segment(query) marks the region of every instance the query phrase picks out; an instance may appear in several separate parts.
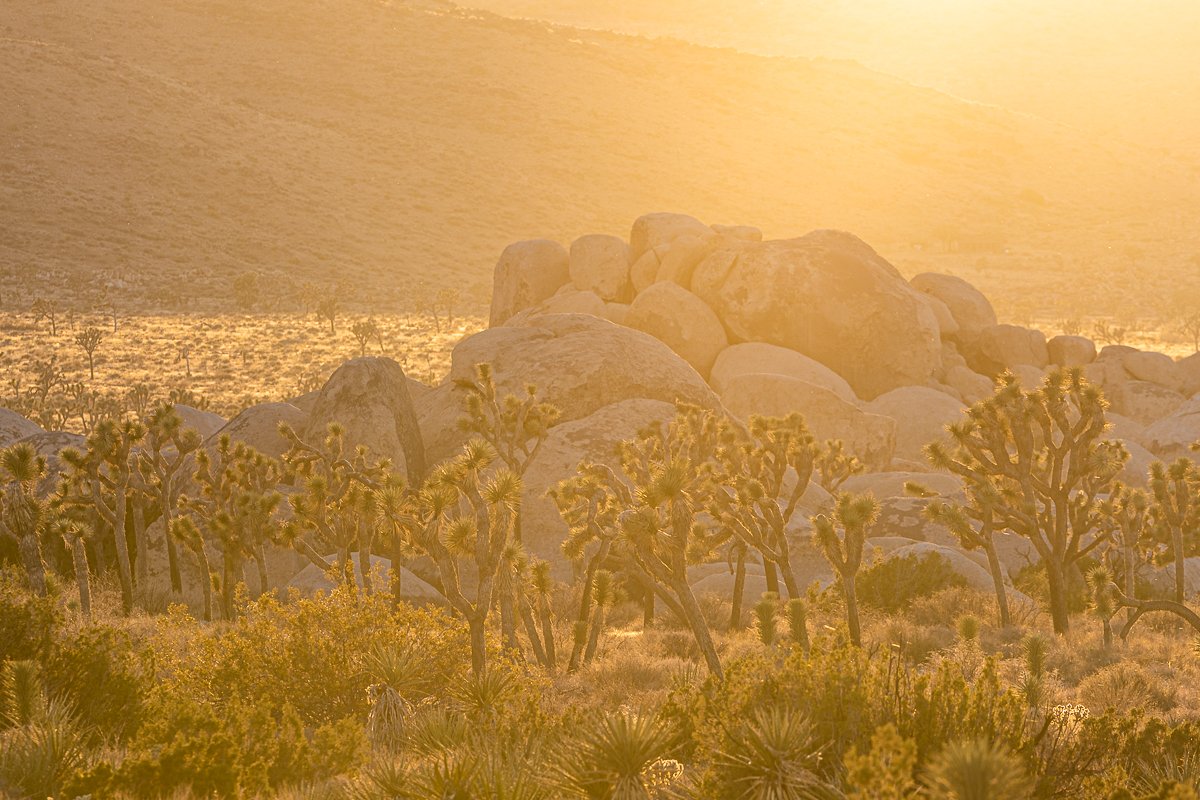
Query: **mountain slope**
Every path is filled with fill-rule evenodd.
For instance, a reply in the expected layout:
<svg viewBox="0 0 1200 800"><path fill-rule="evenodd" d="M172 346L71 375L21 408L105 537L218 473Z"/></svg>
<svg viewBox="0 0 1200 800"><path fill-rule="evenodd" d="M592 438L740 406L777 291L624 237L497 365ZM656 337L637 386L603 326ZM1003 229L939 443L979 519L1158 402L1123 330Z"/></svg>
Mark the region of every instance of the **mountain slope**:
<svg viewBox="0 0 1200 800"><path fill-rule="evenodd" d="M846 63L759 57L677 43L558 29L435 4L357 0L156 0L152 7L135 0L21 0L0 6L0 73L13 76L0 125L0 260L12 283L4 302L20 305L47 283L68 282L87 293L87 280L101 272L120 276L146 293L182 291L197 302L220 297L235 274L250 269L278 275L277 290L288 282L344 280L377 308L401 303L414 279L461 286L486 282L499 249L512 239L545 235L565 241L587 231L626 232L633 217L648 210L685 210L712 222L751 222L780 237L826 226L854 230L890 255L907 252L913 243L962 238L994 251L1008 246L1056 251L1077 264L1096 265L1114 247L1133 240L1162 262L1199 250L1187 218L1200 197L1195 174L1179 162L1119 144L1091 142L1070 129L960 100Z"/></svg>

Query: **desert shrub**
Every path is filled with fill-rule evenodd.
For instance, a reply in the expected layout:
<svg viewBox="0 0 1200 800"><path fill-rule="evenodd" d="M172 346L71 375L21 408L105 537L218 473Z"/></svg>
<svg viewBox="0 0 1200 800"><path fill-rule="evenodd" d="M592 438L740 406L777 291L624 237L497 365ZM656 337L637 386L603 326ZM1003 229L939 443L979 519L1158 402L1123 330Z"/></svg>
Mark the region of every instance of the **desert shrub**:
<svg viewBox="0 0 1200 800"><path fill-rule="evenodd" d="M248 703L264 697L278 711L285 705L293 706L307 726L328 723L350 716L365 718L368 707L367 689L373 680L372 656L378 645L399 645L423 665L431 685L448 687L470 662L465 627L437 609L392 608L390 599L381 595L359 596L352 588L340 587L331 593L285 603L267 596L247 605L244 613L234 624L221 628L203 628L188 617L171 617L154 641L155 657L165 673L164 690L183 697L197 698L218 708L234 702Z"/></svg>
<svg viewBox="0 0 1200 800"><path fill-rule="evenodd" d="M1150 712L1168 712L1176 706L1177 692L1170 684L1154 675L1138 663L1131 661L1122 661L1102 668L1081 681L1077 690L1079 702L1093 711L1100 712L1110 708L1123 712L1140 709Z"/></svg>
<svg viewBox="0 0 1200 800"><path fill-rule="evenodd" d="M367 745L363 726L351 719L319 726L308 737L299 716L287 705L278 713L265 701L253 705L233 704L219 712L207 704L157 693L151 703L149 719L124 754L80 772L68 788L68 793L108 796L117 791L144 798L165 797L184 789L199 797L232 798L262 796L283 785L324 780L359 766L365 759Z"/></svg>
<svg viewBox="0 0 1200 800"><path fill-rule="evenodd" d="M66 699L75 710L79 719L97 739L122 739L136 731L143 718L144 702L153 682L153 670L148 651L137 643L126 631L104 626L92 626L70 634L56 641L45 658L43 666L43 679L48 693Z"/></svg>
<svg viewBox="0 0 1200 800"><path fill-rule="evenodd" d="M10 728L0 733L0 797L56 797L75 772L86 765L89 756L83 729L67 704L56 699L45 704L32 719L21 725Z"/></svg>
<svg viewBox="0 0 1200 800"><path fill-rule="evenodd" d="M1013 586L1038 601L1044 607L1048 606L1050 599L1049 581L1044 563L1039 562L1021 569L1013 579ZM1089 590L1083 576L1097 563L1093 560L1084 558L1079 564L1079 570L1068 570L1066 577L1066 599L1068 610L1073 614L1080 613L1087 609L1089 600Z"/></svg>
<svg viewBox="0 0 1200 800"><path fill-rule="evenodd" d="M2 570L0 574L0 661L29 659L37 657L49 649L55 629L61 622L61 613L54 597L38 597L27 590L22 579L15 570Z"/></svg>
<svg viewBox="0 0 1200 800"><path fill-rule="evenodd" d="M991 619L995 617L995 598L965 586L955 585L926 596L917 596L911 601L905 617L916 625L951 627L961 615L970 614L980 619Z"/></svg>
<svg viewBox="0 0 1200 800"><path fill-rule="evenodd" d="M923 556L915 554L878 561L862 571L857 578L857 590L860 601L877 609L894 612L907 607L915 598L927 597L951 587L963 587L967 585L965 579L954 571L948 560L934 552Z"/></svg>

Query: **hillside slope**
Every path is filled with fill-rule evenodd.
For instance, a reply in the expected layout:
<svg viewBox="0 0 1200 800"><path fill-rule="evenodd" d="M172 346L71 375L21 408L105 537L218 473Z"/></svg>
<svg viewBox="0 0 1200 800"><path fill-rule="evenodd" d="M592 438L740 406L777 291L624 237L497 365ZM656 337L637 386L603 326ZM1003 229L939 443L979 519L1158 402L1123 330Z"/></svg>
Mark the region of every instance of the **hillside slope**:
<svg viewBox="0 0 1200 800"><path fill-rule="evenodd" d="M1191 0L1106 0L1100 3L1089 0L881 0L659 0L470 0L469 4L507 15L551 20L571 25L651 36L671 36L706 45L729 46L752 53L850 59L904 79L961 96L1066 123L1097 136L1116 137L1200 159L1200 70L1196 70L1196 52L1200 45L1200 5Z"/></svg>
<svg viewBox="0 0 1200 800"><path fill-rule="evenodd" d="M909 252L913 243L957 239L1064 253L1069 264L1097 265L1130 240L1162 264L1199 250L1189 211L1200 207L1200 184L1190 167L1135 148L1090 140L1041 120L966 102L846 63L758 57L682 44L554 28L436 4L361 0L110 0L20 0L0 5L0 74L9 75L0 129L0 265L7 276L3 302L15 308L51 283L72 284L85 294L96 274L118 275L153 298L181 291L195 304L220 299L233 275L249 269L278 274L272 285L342 278L380 310L403 302L409 282L419 277L449 285L485 284L499 249L512 239L544 235L565 241L586 231L626 232L631 219L646 210L684 210L713 222L757 221L770 236L796 235L818 226L852 229L890 255Z"/></svg>

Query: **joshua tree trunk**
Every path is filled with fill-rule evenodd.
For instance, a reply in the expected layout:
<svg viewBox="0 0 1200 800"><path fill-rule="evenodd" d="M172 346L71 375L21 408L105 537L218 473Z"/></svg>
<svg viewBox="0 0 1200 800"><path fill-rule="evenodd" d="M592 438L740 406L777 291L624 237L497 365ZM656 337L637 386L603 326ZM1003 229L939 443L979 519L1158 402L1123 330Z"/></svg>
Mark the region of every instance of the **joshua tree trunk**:
<svg viewBox="0 0 1200 800"><path fill-rule="evenodd" d="M477 677L482 677L486 671L486 636L484 611L475 611L467 616L470 634L472 658L472 672Z"/></svg>
<svg viewBox="0 0 1200 800"><path fill-rule="evenodd" d="M987 558L997 600L1000 623L1002 627L1008 627L1012 624L1006 589L1003 578L1003 568L999 560L994 544L990 539L985 542L984 548Z"/></svg>
<svg viewBox="0 0 1200 800"><path fill-rule="evenodd" d="M1183 604L1186 598L1186 577L1182 525L1172 526L1172 546L1174 551L1175 561L1175 602Z"/></svg>
<svg viewBox="0 0 1200 800"><path fill-rule="evenodd" d="M842 578L845 602L847 609L847 620L850 639L855 646L861 646L861 631L856 592L856 575L843 575Z"/></svg>
<svg viewBox="0 0 1200 800"><path fill-rule="evenodd" d="M537 624L529 605L523 598L518 598L520 613L530 644L538 663L552 671L553 667L543 646Z"/></svg>
<svg viewBox="0 0 1200 800"><path fill-rule="evenodd" d="M47 592L45 568L42 558L40 544L36 530L20 537L19 542L19 549L26 571L30 587L38 596L45 596Z"/></svg>
<svg viewBox="0 0 1200 800"><path fill-rule="evenodd" d="M738 552L735 573L730 621L731 631L739 628L741 624L740 620L745 586L746 568L745 563L746 553L744 548L740 548Z"/></svg>
<svg viewBox="0 0 1200 800"><path fill-rule="evenodd" d="M1133 546L1126 537L1122 546L1125 595L1129 598L1136 598L1136 581L1135 552ZM1134 608L1130 607L1126 610L1126 621L1131 623L1136 612Z"/></svg>
<svg viewBox="0 0 1200 800"><path fill-rule="evenodd" d="M394 606L398 608L402 603L402 582L401 563L404 557L404 542L398 531L394 531L391 558L390 583L390 590Z"/></svg>
<svg viewBox="0 0 1200 800"><path fill-rule="evenodd" d="M685 578L673 581L672 590L678 601L687 622L692 630L710 673L720 681L723 681L723 669L718 656L706 622L689 584Z"/></svg>
<svg viewBox="0 0 1200 800"><path fill-rule="evenodd" d="M604 624L605 614L605 607L603 603L597 603L595 608L588 639L586 650L584 656L584 664L590 663L594 657L598 644L599 637Z"/></svg>
<svg viewBox="0 0 1200 800"><path fill-rule="evenodd" d="M115 494L114 513L111 520L122 595L122 606L124 614L129 615L133 609L133 582L130 555L125 527L126 510L125 505L125 487L119 485Z"/></svg>
<svg viewBox="0 0 1200 800"><path fill-rule="evenodd" d="M213 579L210 565L204 543L202 541L195 550L199 564L203 602L203 620L210 623L213 619L213 594L212 587Z"/></svg>
<svg viewBox="0 0 1200 800"><path fill-rule="evenodd" d="M1064 635L1069 631L1069 611L1067 599L1068 589L1064 567L1053 559L1047 559L1046 565L1052 620L1055 634Z"/></svg>
<svg viewBox="0 0 1200 800"><path fill-rule="evenodd" d="M256 565L257 571L259 590L259 596L267 595L271 589L268 573L267 562L264 543L259 542L256 547L254 560Z"/></svg>
<svg viewBox="0 0 1200 800"><path fill-rule="evenodd" d="M365 543L360 540L360 548L358 554L358 567L362 582L364 594L369 595L372 593L371 563L371 548L369 543Z"/></svg>
<svg viewBox="0 0 1200 800"><path fill-rule="evenodd" d="M69 545L72 552L73 565L80 598L80 608L84 618L91 618L91 598L89 569L85 546L82 539L77 539Z"/></svg>
<svg viewBox="0 0 1200 800"><path fill-rule="evenodd" d="M132 504L133 508L133 518L135 549L136 585L141 587L145 591L149 582L149 546L145 520L145 513L143 503L140 498L135 498Z"/></svg>
<svg viewBox="0 0 1200 800"><path fill-rule="evenodd" d="M223 610L227 619L231 621L236 620L237 614L235 599L236 585L244 580L243 570L244 566L242 558L238 555L233 547L228 547L223 555L223 567L222 598Z"/></svg>
<svg viewBox="0 0 1200 800"><path fill-rule="evenodd" d="M182 579L179 558L178 548L173 536L170 534L169 521L167 521L164 535L166 545L168 560L169 574L172 592L176 595L182 594Z"/></svg>
<svg viewBox="0 0 1200 800"><path fill-rule="evenodd" d="M545 597L538 597L538 607L542 631L542 635L546 658L546 666L552 673L556 668L556 647L554 637L553 622L549 605Z"/></svg>
<svg viewBox="0 0 1200 800"><path fill-rule="evenodd" d="M779 594L779 589L778 572L775 563L768 559L764 559L764 569L767 592L774 593L777 597Z"/></svg>

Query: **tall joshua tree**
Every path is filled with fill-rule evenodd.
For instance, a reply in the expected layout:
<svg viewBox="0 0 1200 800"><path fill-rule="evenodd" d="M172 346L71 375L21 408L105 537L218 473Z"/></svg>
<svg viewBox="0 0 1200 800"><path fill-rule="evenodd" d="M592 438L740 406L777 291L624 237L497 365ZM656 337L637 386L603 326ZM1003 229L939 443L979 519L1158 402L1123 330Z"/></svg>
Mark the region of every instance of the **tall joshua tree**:
<svg viewBox="0 0 1200 800"><path fill-rule="evenodd" d="M938 497L926 506L925 513L930 520L943 525L954 534L963 548L970 551L982 550L986 556L996 598L1000 624L1005 627L1011 626L1011 616L1004 576L1003 567L999 559L994 538L997 531L997 516L994 507L1003 499L985 494L989 484L967 486L965 502L950 502Z"/></svg>
<svg viewBox="0 0 1200 800"><path fill-rule="evenodd" d="M171 403L164 403L153 410L146 422L147 434L144 447L137 455L138 485L157 504L163 523L172 591L177 594L182 593L182 580L176 538L172 532L180 490L186 478L185 472L201 442L201 437L196 431L184 428L183 420Z"/></svg>
<svg viewBox="0 0 1200 800"><path fill-rule="evenodd" d="M848 628L851 642L856 646L861 645L861 634L856 591L856 577L862 563L865 540L878 515L879 509L877 501L870 495L856 495L849 493L838 494L837 503L831 515L823 514L812 518L815 540L841 580L846 607Z"/></svg>
<svg viewBox="0 0 1200 800"><path fill-rule="evenodd" d="M84 352L88 363L90 379L95 380L95 375L94 369L95 363L95 354L104 337L104 332L94 327L89 327L75 335L74 341Z"/></svg>
<svg viewBox="0 0 1200 800"><path fill-rule="evenodd" d="M1120 443L1106 441L1106 403L1098 389L1084 381L1080 369L1052 372L1038 390L1023 391L1012 374L1005 375L993 396L970 407L964 420L948 427L951 443L931 445L927 451L934 466L960 476L972 496L992 500L995 527L1027 538L1039 554L1047 572L1052 619L1056 633L1065 634L1069 627L1067 572L1108 540L1103 523L1103 503L1116 486L1116 478L1128 457Z"/></svg>
<svg viewBox="0 0 1200 800"><path fill-rule="evenodd" d="M17 444L0 452L0 533L15 539L30 587L37 594L43 596L47 593L46 574L41 549L41 535L47 522L49 507L37 494L38 483L46 474L46 461L29 444Z"/></svg>
<svg viewBox="0 0 1200 800"><path fill-rule="evenodd" d="M617 520L621 536L641 571L651 576L664 595L670 598L693 634L710 673L722 681L724 673L710 631L688 581L687 567L709 555L721 536L700 523L714 467L713 457L725 434L716 414L711 411L681 404L674 419L668 425L654 424L640 433L636 439L620 444L621 467L625 481L634 491L615 492L626 500Z"/></svg>
<svg viewBox="0 0 1200 800"><path fill-rule="evenodd" d="M809 486L820 449L808 430L801 415L795 413L783 418L751 417L749 425L749 435L718 450L719 470L711 486L709 511L740 542L758 551L765 562L778 566L789 598L799 598L801 593L791 562L786 534L799 508L799 502ZM744 562L739 558L739 579L744 572Z"/></svg>
<svg viewBox="0 0 1200 800"><path fill-rule="evenodd" d="M126 530L127 512L135 474L131 456L135 447L141 443L146 433L145 427L138 422L107 419L100 422L88 438L85 452L67 449L60 455L71 471L63 488L63 499L67 504L90 506L111 529L116 553L123 609L126 614L132 612L134 583ZM145 558L145 553L139 553L138 558Z"/></svg>
<svg viewBox="0 0 1200 800"><path fill-rule="evenodd" d="M468 443L457 457L439 466L429 477L407 510L399 510L395 522L406 530L414 547L432 560L438 571L444 594L453 609L467 621L470 632L473 671L478 677L487 671L486 630L491 609L496 598L497 573L513 542L513 527L521 490L520 478L505 468L493 469L498 455L485 441L476 439ZM465 588L462 576L469 569L474 592Z"/></svg>
<svg viewBox="0 0 1200 800"><path fill-rule="evenodd" d="M1175 582L1174 599L1176 603L1184 603L1186 594L1185 569L1186 546L1200 527L1200 474L1194 462L1186 458L1180 458L1168 466L1158 462L1152 465L1150 473L1150 484L1153 500L1152 514L1159 530L1167 541L1174 563Z"/></svg>

